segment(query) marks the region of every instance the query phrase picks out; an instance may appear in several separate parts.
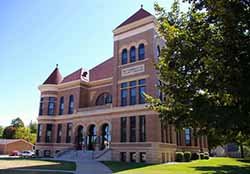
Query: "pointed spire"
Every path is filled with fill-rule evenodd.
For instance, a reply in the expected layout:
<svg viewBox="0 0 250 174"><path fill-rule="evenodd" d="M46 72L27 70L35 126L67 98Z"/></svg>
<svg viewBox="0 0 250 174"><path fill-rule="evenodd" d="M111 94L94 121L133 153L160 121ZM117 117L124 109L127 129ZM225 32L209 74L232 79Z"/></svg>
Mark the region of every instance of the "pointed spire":
<svg viewBox="0 0 250 174"><path fill-rule="evenodd" d="M54 70L45 81L43 84L59 84L62 80L62 76L59 70L58 65L59 64L56 64L56 68Z"/></svg>
<svg viewBox="0 0 250 174"><path fill-rule="evenodd" d="M143 8L143 4L141 4L141 8Z"/></svg>

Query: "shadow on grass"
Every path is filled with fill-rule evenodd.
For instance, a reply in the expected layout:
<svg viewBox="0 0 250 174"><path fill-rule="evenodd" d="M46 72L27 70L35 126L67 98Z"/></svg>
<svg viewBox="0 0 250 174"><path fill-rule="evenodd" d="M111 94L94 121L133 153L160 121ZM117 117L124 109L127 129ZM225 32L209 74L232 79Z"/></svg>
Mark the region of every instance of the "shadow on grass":
<svg viewBox="0 0 250 174"><path fill-rule="evenodd" d="M206 166L202 167L203 166L197 167L192 167L199 171L202 171L203 174L250 174L250 166L248 165L243 166L227 165L222 165L220 166L210 166L204 167Z"/></svg>
<svg viewBox="0 0 250 174"><path fill-rule="evenodd" d="M63 174L63 173L66 174L63 171L75 171L76 169L76 164L73 162L58 161L50 160L45 160L33 158L34 159L28 158L29 159L19 158L7 158L3 159L0 159L0 167L3 169L0 169L0 174L41 174L45 174L49 172L41 171L20 171L23 170L63 170L61 171L63 172L54 172L52 173ZM28 166L21 167L15 166L15 161L18 161ZM8 162L10 166L5 166L1 167L1 161L6 161ZM43 162L51 162L51 164L43 164ZM33 160L35 162L39 164L36 164L32 163ZM38 163L41 162L41 164ZM12 162L13 164L13 165L11 164ZM30 166L29 164L30 162Z"/></svg>
<svg viewBox="0 0 250 174"><path fill-rule="evenodd" d="M105 162L101 162L111 169L114 173L123 171L132 169L136 169L149 166L155 165L157 164L153 164L139 163L123 162L117 162L103 161Z"/></svg>
<svg viewBox="0 0 250 174"><path fill-rule="evenodd" d="M250 159L248 158L246 159L237 159L237 161L244 163L250 163Z"/></svg>

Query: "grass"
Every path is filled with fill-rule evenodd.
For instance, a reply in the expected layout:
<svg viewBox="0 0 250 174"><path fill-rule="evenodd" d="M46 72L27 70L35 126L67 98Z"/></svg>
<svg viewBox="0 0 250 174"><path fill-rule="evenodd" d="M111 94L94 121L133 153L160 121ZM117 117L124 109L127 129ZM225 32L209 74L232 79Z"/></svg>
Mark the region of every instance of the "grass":
<svg viewBox="0 0 250 174"><path fill-rule="evenodd" d="M22 171L18 171L15 169L21 169L25 170L26 169L30 170L31 169L50 170L75 171L76 169L76 165L74 162L56 161L45 160L37 159L0 159L0 174L19 174L23 173L32 174L45 174L49 172L36 172ZM61 173L57 172L55 173L59 174Z"/></svg>
<svg viewBox="0 0 250 174"><path fill-rule="evenodd" d="M205 160L201 160L193 161L188 163L168 164L162 164L154 165L138 163L132 163L112 162L102 162L106 165L112 170L114 174L250 174L250 160L245 160L230 158L211 158L213 159Z"/></svg>

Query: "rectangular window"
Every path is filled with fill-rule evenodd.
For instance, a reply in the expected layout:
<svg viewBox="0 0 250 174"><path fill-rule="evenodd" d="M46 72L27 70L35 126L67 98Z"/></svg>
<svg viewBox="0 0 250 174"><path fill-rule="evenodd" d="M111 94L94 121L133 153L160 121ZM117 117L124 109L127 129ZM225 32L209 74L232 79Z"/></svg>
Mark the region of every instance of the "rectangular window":
<svg viewBox="0 0 250 174"><path fill-rule="evenodd" d="M52 124L47 124L46 127L46 137L45 142L47 143L51 143L52 141Z"/></svg>
<svg viewBox="0 0 250 174"><path fill-rule="evenodd" d="M134 88L130 88L129 92L130 90L130 105L135 105L136 103L136 87L132 87Z"/></svg>
<svg viewBox="0 0 250 174"><path fill-rule="evenodd" d="M136 142L136 118L137 117L134 116L130 117L130 142Z"/></svg>
<svg viewBox="0 0 250 174"><path fill-rule="evenodd" d="M49 97L48 108L48 115L54 115L55 113L55 102L56 98L54 97Z"/></svg>
<svg viewBox="0 0 250 174"><path fill-rule="evenodd" d="M67 126L67 130L66 143L71 143L72 131L72 123L68 123Z"/></svg>
<svg viewBox="0 0 250 174"><path fill-rule="evenodd" d="M145 142L146 140L146 131L145 127L146 125L145 116L139 116L139 125L140 127L139 128L140 142Z"/></svg>
<svg viewBox="0 0 250 174"><path fill-rule="evenodd" d="M57 133L57 143L61 143L62 131L62 124L58 124Z"/></svg>
<svg viewBox="0 0 250 174"><path fill-rule="evenodd" d="M37 137L37 142L40 142L41 141L42 133L42 125L40 124L38 124L38 128Z"/></svg>
<svg viewBox="0 0 250 174"><path fill-rule="evenodd" d="M120 141L122 142L126 142L127 140L127 118L125 117L121 117L121 121L120 119L121 124L120 137L121 138Z"/></svg>
<svg viewBox="0 0 250 174"><path fill-rule="evenodd" d="M43 105L44 99L43 96L40 100L39 113L39 115L43 115Z"/></svg>
<svg viewBox="0 0 250 174"><path fill-rule="evenodd" d="M146 86L145 88L146 80L145 79L141 79L140 81L139 79L139 104L144 104L145 102L145 97L144 96L145 90Z"/></svg>
<svg viewBox="0 0 250 174"><path fill-rule="evenodd" d="M120 152L120 161L122 162L126 162L126 152Z"/></svg>
<svg viewBox="0 0 250 174"><path fill-rule="evenodd" d="M128 91L127 87L128 87L126 82L122 83L121 84L121 106L127 106L127 101Z"/></svg>
<svg viewBox="0 0 250 174"><path fill-rule="evenodd" d="M191 145L191 129L190 128L186 128L185 131L185 144L187 145Z"/></svg>
<svg viewBox="0 0 250 174"><path fill-rule="evenodd" d="M64 97L61 97L60 100L59 111L59 115L63 115L64 111Z"/></svg>

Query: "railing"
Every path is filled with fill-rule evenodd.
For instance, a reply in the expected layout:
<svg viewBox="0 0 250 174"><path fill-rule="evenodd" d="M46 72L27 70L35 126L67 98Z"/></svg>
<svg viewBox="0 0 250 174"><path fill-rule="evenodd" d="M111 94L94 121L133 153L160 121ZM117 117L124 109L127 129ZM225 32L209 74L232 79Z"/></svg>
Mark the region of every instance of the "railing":
<svg viewBox="0 0 250 174"><path fill-rule="evenodd" d="M78 111L79 112L91 111L95 110L108 109L112 108L112 104L105 104L107 105L103 105L90 107L79 108Z"/></svg>

